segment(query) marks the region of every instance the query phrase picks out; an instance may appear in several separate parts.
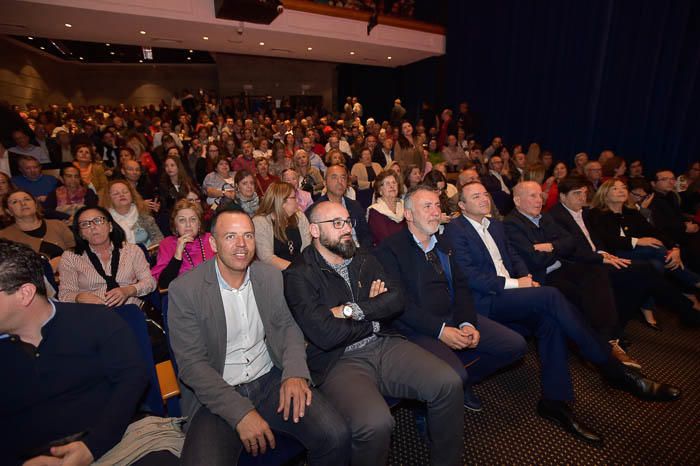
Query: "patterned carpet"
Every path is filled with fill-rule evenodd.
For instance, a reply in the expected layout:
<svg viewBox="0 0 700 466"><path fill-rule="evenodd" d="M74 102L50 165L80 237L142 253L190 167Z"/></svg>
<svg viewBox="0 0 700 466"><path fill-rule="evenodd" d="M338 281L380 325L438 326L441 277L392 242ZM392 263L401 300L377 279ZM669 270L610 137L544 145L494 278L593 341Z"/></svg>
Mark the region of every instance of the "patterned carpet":
<svg viewBox="0 0 700 466"><path fill-rule="evenodd" d="M478 413L465 412L465 464L661 464L700 465L700 330L681 329L674 315L661 312L658 317L665 330L659 333L635 321L627 326L627 335L631 345L628 353L642 364L644 374L683 388L683 399L673 403L646 403L625 393L607 387L595 371L574 355L569 358L577 399L574 409L578 416L604 437L604 447L594 447L579 441L536 415L535 410L539 395L539 366L533 343L522 363L489 379L474 389L484 402L484 410ZM399 407L394 411L396 426L392 439L390 465L428 465L428 451L415 429L414 417L410 408Z"/></svg>

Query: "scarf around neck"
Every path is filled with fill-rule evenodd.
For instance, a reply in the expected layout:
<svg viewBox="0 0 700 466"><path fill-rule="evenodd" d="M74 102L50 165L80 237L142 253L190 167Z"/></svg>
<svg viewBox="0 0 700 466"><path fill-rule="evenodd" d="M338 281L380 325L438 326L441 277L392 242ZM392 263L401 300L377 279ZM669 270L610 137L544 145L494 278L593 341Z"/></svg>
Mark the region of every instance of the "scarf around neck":
<svg viewBox="0 0 700 466"><path fill-rule="evenodd" d="M397 198L396 208L396 212L393 212L383 198L379 197L375 203L369 206L368 211L369 214L369 209L374 209L379 213L387 217L396 223L399 223L404 220L404 209L403 200Z"/></svg>
<svg viewBox="0 0 700 466"><path fill-rule="evenodd" d="M110 212L113 217L114 221L120 225L126 234L126 239L128 243L135 244L135 230L139 217L139 213L136 205L132 203L130 208L126 215L120 215L114 208L110 208Z"/></svg>

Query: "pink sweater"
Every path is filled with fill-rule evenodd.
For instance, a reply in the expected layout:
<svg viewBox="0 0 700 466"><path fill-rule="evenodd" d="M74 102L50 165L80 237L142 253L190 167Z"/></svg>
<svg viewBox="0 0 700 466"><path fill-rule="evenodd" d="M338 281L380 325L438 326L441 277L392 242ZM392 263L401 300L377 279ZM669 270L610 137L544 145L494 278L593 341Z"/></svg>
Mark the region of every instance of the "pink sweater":
<svg viewBox="0 0 700 466"><path fill-rule="evenodd" d="M177 246L177 237L173 235L163 239L159 245L157 261L151 270L152 275L156 281L159 279L160 275L173 257ZM178 276L183 274L188 271L199 265L203 262L199 239L196 239L192 242L187 244L185 248L194 263L194 267L190 262L187 255L183 253L182 265L181 265ZM200 236L205 256L207 260L212 259L215 255L210 246L209 238L211 233L206 233Z"/></svg>

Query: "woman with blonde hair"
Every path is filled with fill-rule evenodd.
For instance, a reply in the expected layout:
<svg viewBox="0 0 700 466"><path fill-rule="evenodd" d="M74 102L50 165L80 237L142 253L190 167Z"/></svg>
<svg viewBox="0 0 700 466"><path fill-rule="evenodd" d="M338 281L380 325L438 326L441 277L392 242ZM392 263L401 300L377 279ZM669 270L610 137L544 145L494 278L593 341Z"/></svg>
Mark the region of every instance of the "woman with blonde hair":
<svg viewBox="0 0 700 466"><path fill-rule="evenodd" d="M150 248L160 243L163 239L163 235L142 198L135 190L127 180L114 180L109 183L105 194L102 198L102 206L108 210L116 223L120 225L124 231L127 243L138 244Z"/></svg>
<svg viewBox="0 0 700 466"><path fill-rule="evenodd" d="M91 187L99 197L107 186L108 182L104 169L101 163L96 162L93 148L88 144L81 143L76 145L73 150L74 158L73 165L79 170L81 179L86 186Z"/></svg>
<svg viewBox="0 0 700 466"><path fill-rule="evenodd" d="M253 219L255 227L255 239L257 256L262 261L270 264L281 270L286 269L291 263L311 241L308 219L298 208L294 186L287 183L275 182L269 186L263 197L259 208Z"/></svg>

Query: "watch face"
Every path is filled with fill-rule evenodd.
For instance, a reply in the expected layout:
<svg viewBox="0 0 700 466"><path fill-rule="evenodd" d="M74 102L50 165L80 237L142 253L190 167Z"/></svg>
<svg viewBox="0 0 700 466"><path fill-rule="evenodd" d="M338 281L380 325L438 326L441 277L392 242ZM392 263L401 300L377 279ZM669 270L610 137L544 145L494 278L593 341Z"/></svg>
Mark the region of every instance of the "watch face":
<svg viewBox="0 0 700 466"><path fill-rule="evenodd" d="M351 317L352 315L352 308L349 306L345 306L343 309L343 315L347 317Z"/></svg>

